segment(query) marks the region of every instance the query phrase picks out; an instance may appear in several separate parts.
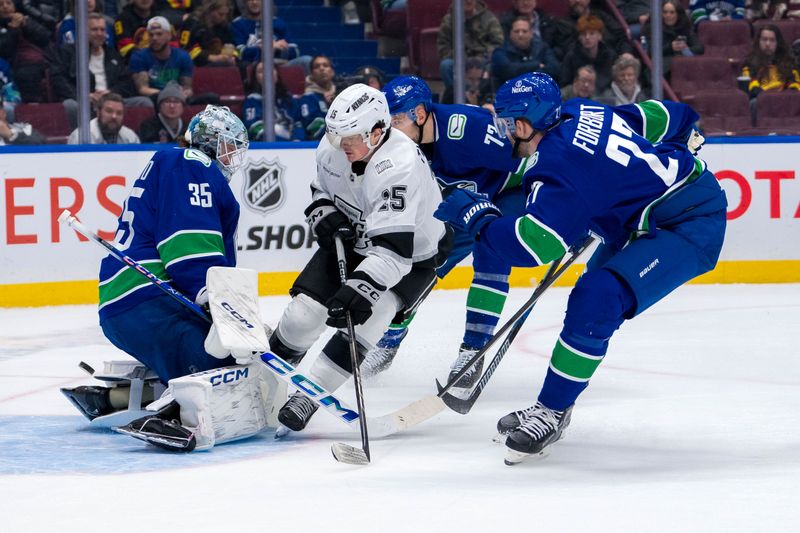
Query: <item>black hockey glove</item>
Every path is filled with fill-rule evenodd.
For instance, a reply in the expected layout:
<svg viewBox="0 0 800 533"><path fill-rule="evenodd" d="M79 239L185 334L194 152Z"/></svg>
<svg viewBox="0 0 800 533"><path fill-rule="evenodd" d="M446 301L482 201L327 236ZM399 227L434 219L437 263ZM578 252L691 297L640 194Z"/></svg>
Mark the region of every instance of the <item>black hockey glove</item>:
<svg viewBox="0 0 800 533"><path fill-rule="evenodd" d="M364 324L373 313L373 307L379 300L386 288L376 282L368 275L362 272L356 271L338 291L327 301L328 315L326 325L337 328L347 328L346 313L350 313L354 325Z"/></svg>
<svg viewBox="0 0 800 533"><path fill-rule="evenodd" d="M356 233L354 228L347 217L340 211L339 211L329 200L320 200L311 204L305 211L306 219L322 248L329 249L334 246L334 235L339 234L343 241L353 241L356 237Z"/></svg>

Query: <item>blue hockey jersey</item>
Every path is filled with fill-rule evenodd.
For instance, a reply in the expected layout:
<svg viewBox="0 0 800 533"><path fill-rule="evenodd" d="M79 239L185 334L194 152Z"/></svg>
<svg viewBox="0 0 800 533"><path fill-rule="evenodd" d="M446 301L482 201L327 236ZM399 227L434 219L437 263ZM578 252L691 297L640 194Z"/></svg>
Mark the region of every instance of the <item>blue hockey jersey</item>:
<svg viewBox="0 0 800 533"><path fill-rule="evenodd" d="M172 148L155 154L133 185L118 221L115 245L122 251L161 279L167 280L190 299L194 299L206 284L206 271L213 266L236 266L235 238L240 208L225 178L214 162L205 154L195 149ZM134 270L110 255L102 259L99 277L99 311L101 322L163 292Z"/></svg>
<svg viewBox="0 0 800 533"><path fill-rule="evenodd" d="M503 217L488 225L481 234L481 240L500 256L519 266L544 264L560 256L575 242L591 231L608 243L621 244L633 234L650 230L650 210L679 188L696 179L705 169L705 164L688 150L686 140L698 116L690 107L683 104L650 100L638 104L610 107L589 100L575 99L563 104L562 111L563 122L544 136L536 152L526 163L523 188L527 193L526 215L522 217Z"/></svg>
<svg viewBox="0 0 800 533"><path fill-rule="evenodd" d="M444 186L461 183L465 183L468 189L485 194L493 200L500 191L519 185L521 181L522 159L513 159L512 154L512 146L506 137L500 134L495 126L493 114L484 108L468 105L458 105L432 104L432 118L435 122L435 137L432 149L423 144L423 150L429 157L433 171L440 183Z"/></svg>

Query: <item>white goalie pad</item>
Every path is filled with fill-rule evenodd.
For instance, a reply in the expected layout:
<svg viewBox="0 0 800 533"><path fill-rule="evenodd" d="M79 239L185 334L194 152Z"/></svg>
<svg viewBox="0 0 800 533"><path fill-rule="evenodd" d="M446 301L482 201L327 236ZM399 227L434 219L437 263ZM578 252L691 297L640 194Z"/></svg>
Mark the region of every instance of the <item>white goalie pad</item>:
<svg viewBox="0 0 800 533"><path fill-rule="evenodd" d="M269 350L269 346L266 331L261 320L258 304L258 281L256 271L249 269L222 267L213 267L208 270L206 278L209 301L209 306L220 345L232 353L263 352Z"/></svg>
<svg viewBox="0 0 800 533"><path fill-rule="evenodd" d="M181 424L194 432L197 443L196 450L209 449L215 445L252 436L267 428L278 426L277 412L287 399L286 384L277 380L260 362L242 366L231 366L198 373L170 380L168 392L164 397L176 400L180 406Z"/></svg>

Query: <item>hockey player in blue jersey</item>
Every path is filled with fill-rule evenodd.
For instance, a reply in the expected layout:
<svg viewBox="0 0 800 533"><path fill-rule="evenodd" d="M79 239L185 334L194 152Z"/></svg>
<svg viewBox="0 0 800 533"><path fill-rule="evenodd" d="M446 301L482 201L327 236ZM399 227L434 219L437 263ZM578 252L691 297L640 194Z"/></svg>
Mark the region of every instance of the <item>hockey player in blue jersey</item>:
<svg viewBox="0 0 800 533"><path fill-rule="evenodd" d="M492 113L485 109L468 105L443 105L433 103L431 91L423 80L413 75L394 79L383 88L392 114L392 126L402 131L418 144L430 162L435 175L442 186L456 185L491 200L506 213L520 215L524 212L525 199L520 185L522 160L512 156L512 145L497 131ZM487 252L483 243L475 242L467 232L455 231L453 250L444 265L437 269L438 277L443 278L460 262L472 252L474 274L468 295L465 331L457 360L453 363L450 376L455 375L463 366L492 336L507 296L511 264L503 258ZM392 325L365 363L370 371L380 371L388 367L407 331L408 323ZM480 373L482 362L467 371L456 387L470 388Z"/></svg>
<svg viewBox="0 0 800 533"><path fill-rule="evenodd" d="M119 218L115 242L116 247L200 305L205 303L206 270L214 266L236 266L235 234L239 216L239 205L228 184L232 173L244 162L248 146L247 133L241 121L225 107L209 106L192 119L187 129L188 148L170 148L156 153L134 183ZM101 263L99 279L99 315L101 328L108 339L117 347L152 369L164 383L173 378L235 363L231 356L221 359L208 354L203 345L211 327L136 272L109 254ZM92 419L128 405L120 387L79 387L63 391Z"/></svg>
<svg viewBox="0 0 800 533"><path fill-rule="evenodd" d="M498 91L495 105L499 125L513 142L516 154L529 156L522 186L528 195L525 216L508 216L484 198L466 189L450 190L435 215L468 233L494 253L519 266L544 265L559 257L590 232L600 237L602 243L587 265L587 269L570 294L563 328L551 356L550 365L536 403L531 407L510 413L499 420L498 431L506 436L507 464L513 464L557 441L569 423L574 403L605 356L611 336L625 320L633 319L682 284L714 268L722 246L726 223L726 198L714 176L693 152L698 137L692 134L698 115L685 104L652 100L633 105L610 107L579 98L561 104L558 85L546 74L532 72L508 81Z"/></svg>

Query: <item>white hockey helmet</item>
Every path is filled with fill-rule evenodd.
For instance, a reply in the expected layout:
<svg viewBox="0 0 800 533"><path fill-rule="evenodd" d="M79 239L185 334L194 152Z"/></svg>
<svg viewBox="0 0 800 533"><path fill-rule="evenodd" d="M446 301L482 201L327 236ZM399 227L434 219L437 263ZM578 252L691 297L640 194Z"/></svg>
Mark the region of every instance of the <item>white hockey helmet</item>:
<svg viewBox="0 0 800 533"><path fill-rule="evenodd" d="M214 160L226 179L230 181L232 175L245 161L249 143L247 132L242 122L228 107L208 105L205 109L194 116L187 127L185 138L189 145L202 151Z"/></svg>
<svg viewBox="0 0 800 533"><path fill-rule="evenodd" d="M390 127L391 117L385 95L381 91L364 84L354 84L342 91L333 101L326 115L326 138L335 148L340 148L342 139L356 135L360 135L371 152L380 144ZM374 145L370 143L370 135L376 127L382 128L383 132L380 138Z"/></svg>

